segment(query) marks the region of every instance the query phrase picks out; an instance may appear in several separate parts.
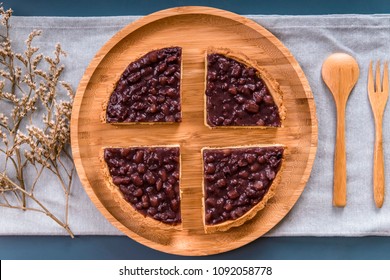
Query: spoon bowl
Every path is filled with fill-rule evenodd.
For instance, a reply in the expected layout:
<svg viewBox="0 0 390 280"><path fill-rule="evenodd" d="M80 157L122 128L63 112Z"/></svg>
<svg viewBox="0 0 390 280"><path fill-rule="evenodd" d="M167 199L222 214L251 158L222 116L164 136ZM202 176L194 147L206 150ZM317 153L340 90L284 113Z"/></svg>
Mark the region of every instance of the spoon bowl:
<svg viewBox="0 0 390 280"><path fill-rule="evenodd" d="M341 106L347 101L350 94L358 79L359 75L359 67L357 61L351 56L347 54L343 53L336 53L329 56L324 62L322 68L322 77L325 83L328 87L332 94L334 98L337 107L339 102Z"/></svg>

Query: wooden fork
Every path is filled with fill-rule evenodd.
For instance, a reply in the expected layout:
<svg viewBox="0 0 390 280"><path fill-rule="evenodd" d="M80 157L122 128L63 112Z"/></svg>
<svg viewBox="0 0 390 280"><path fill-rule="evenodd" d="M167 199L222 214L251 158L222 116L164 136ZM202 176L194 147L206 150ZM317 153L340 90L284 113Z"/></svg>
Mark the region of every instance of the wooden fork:
<svg viewBox="0 0 390 280"><path fill-rule="evenodd" d="M385 191L384 163L382 133L382 121L384 112L389 94L388 67L387 61L384 63L383 80L381 88L380 69L380 62L378 61L376 65L375 86L374 88L374 82L372 65L372 61L370 61L368 77L368 94L374 116L375 124L375 146L374 155L373 178L373 185L375 205L379 208L381 208L383 204Z"/></svg>

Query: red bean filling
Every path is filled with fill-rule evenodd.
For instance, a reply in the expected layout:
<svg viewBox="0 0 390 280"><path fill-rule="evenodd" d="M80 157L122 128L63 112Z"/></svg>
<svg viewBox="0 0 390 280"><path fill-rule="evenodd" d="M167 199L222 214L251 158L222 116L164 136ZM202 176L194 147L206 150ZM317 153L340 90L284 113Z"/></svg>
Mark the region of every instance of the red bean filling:
<svg viewBox="0 0 390 280"><path fill-rule="evenodd" d="M181 223L180 198L179 182L180 176L180 169L179 147L155 147L151 148L137 147L135 148L106 148L104 151L104 158L107 164L114 184L119 187L125 198L136 210L159 221L169 224L176 224Z"/></svg>
<svg viewBox="0 0 390 280"><path fill-rule="evenodd" d="M203 151L204 171L205 205L205 222L209 225L215 225L230 220L234 220L242 216L262 200L269 189L280 168L284 149L279 147L258 147L226 149L208 149Z"/></svg>
<svg viewBox="0 0 390 280"><path fill-rule="evenodd" d="M107 108L106 118L108 123L129 122L181 122L180 86L181 72L181 47L171 47L150 52L138 60L129 65L120 78L113 93L110 98Z"/></svg>
<svg viewBox="0 0 390 280"><path fill-rule="evenodd" d="M220 126L262 126L281 127L280 117L278 108L275 104L274 100L265 83L257 76L256 69L247 66L235 60L220 54L213 53L207 55L207 80L206 93L207 99L206 103L207 115L207 122L211 127Z"/></svg>

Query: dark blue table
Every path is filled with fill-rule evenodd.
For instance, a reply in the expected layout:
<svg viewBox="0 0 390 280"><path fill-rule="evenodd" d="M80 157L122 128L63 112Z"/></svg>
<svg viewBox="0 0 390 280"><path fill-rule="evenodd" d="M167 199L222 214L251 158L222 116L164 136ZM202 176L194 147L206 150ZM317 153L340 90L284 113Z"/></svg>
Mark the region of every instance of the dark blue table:
<svg viewBox="0 0 390 280"><path fill-rule="evenodd" d="M176 6L191 5L211 6L232 11L241 14L309 14L354 13L366 14L379 13L390 13L390 2L386 0L373 0L369 1L361 0L299 0L295 1L283 0L260 1L250 0L233 1L229 0L221 1L203 0L199 1L181 0L170 1L100 0L55 1L43 0L16 0L4 2L5 7L12 7L15 15L32 16L105 16L128 15L144 15L158 10ZM13 237L0 237L0 259L190 259L188 258L162 253L144 246L126 237L98 236L80 236L73 239L66 237ZM241 248L222 254L200 258L202 259L390 259L390 237L334 238L292 237L282 238L261 238Z"/></svg>

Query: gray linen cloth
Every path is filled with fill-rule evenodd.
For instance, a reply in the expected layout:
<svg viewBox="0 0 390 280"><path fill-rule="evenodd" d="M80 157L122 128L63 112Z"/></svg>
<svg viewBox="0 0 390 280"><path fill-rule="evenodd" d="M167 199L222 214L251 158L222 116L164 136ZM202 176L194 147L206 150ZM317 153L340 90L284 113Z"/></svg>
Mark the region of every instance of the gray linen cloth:
<svg viewBox="0 0 390 280"><path fill-rule="evenodd" d="M376 209L373 199L372 184L372 171L374 136L374 123L366 91L367 81L367 69L370 59L390 59L390 15L330 15L328 16L248 16L277 36L289 49L300 64L310 83L316 103L319 130L317 155L310 179L301 197L290 213L267 235L272 236L339 236L390 235L390 198L388 193L382 209ZM64 61L66 68L63 79L70 82L76 88L89 62L108 39L123 27L139 17L130 16L120 17L74 18L28 17L14 17L12 23L13 44L22 49L25 40L32 29L40 29L44 32L36 42L44 53L51 53L56 42L61 42L63 48L69 55ZM332 208L333 162L335 134L335 106L332 98L321 78L321 66L325 58L333 52L346 52L356 57L360 66L361 75L355 88L350 97L347 108L346 134L348 185L348 204L344 209ZM121 233L104 218L92 203L77 178L72 190L70 209L70 226L75 234L117 235ZM0 235L61 235L67 233L51 220L40 214L0 208ZM384 122L384 141L387 189L390 184L390 129L390 113L385 111ZM50 199L49 206L53 209L58 209L63 201L57 189L53 187L44 189Z"/></svg>

